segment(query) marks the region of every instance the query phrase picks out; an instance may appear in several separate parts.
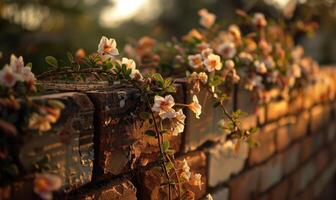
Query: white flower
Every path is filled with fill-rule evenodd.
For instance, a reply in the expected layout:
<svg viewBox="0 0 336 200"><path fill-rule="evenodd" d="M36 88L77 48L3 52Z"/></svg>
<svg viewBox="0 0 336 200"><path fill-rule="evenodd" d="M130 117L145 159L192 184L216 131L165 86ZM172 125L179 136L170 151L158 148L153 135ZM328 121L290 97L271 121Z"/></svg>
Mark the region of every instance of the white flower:
<svg viewBox="0 0 336 200"><path fill-rule="evenodd" d="M230 25L228 29L229 33L234 37L235 41L237 41L237 42L241 40L241 33L239 27L236 25Z"/></svg>
<svg viewBox="0 0 336 200"><path fill-rule="evenodd" d="M24 66L24 62L22 57L21 55L18 59L14 54L12 54L10 60L10 65L13 69L13 72L19 74L21 74L23 70Z"/></svg>
<svg viewBox="0 0 336 200"><path fill-rule="evenodd" d="M26 65L23 69L21 74L24 80L25 81L32 84L35 84L36 80L34 73L31 72L31 68L27 66Z"/></svg>
<svg viewBox="0 0 336 200"><path fill-rule="evenodd" d="M199 103L198 99L196 95L193 95L193 102L188 104L187 107L192 111L195 113L197 119L201 118L199 117L202 111L202 107Z"/></svg>
<svg viewBox="0 0 336 200"><path fill-rule="evenodd" d="M199 68L201 67L203 63L202 59L202 55L201 54L197 54L195 55L189 55L188 57L189 65L195 69Z"/></svg>
<svg viewBox="0 0 336 200"><path fill-rule="evenodd" d="M208 79L208 77L206 73L204 72L200 72L198 75L198 79L204 84L206 84Z"/></svg>
<svg viewBox="0 0 336 200"><path fill-rule="evenodd" d="M206 198L208 199L206 200L213 200L212 196L210 195L212 194L207 194Z"/></svg>
<svg viewBox="0 0 336 200"><path fill-rule="evenodd" d="M252 20L252 23L256 26L260 28L265 27L267 24L267 22L264 15L261 13L255 13Z"/></svg>
<svg viewBox="0 0 336 200"><path fill-rule="evenodd" d="M198 13L201 18L200 17L200 22L199 22L203 27L208 28L209 28L214 24L216 17L214 14L210 13L209 13L207 9L200 9Z"/></svg>
<svg viewBox="0 0 336 200"><path fill-rule="evenodd" d="M221 56L222 55L225 59L230 59L234 57L236 53L236 48L234 43L232 42L226 42L222 44L217 48L217 50Z"/></svg>
<svg viewBox="0 0 336 200"><path fill-rule="evenodd" d="M250 64L253 60L253 58L251 54L246 52L240 52L238 56L240 60L246 64Z"/></svg>
<svg viewBox="0 0 336 200"><path fill-rule="evenodd" d="M51 200L53 196L52 197L52 192L60 189L62 185L62 182L60 177L56 175L46 173L44 174L37 174L34 181L34 192L41 198L45 200Z"/></svg>
<svg viewBox="0 0 336 200"><path fill-rule="evenodd" d="M191 177L190 182L191 185L198 186L200 190L201 188L202 183L201 179L202 175L198 173L197 174L193 174Z"/></svg>
<svg viewBox="0 0 336 200"><path fill-rule="evenodd" d="M275 62L271 56L267 56L263 61L265 64L265 66L269 69L273 69L275 66Z"/></svg>
<svg viewBox="0 0 336 200"><path fill-rule="evenodd" d="M209 55L213 54L213 50L211 48L207 48L203 50L202 51L201 53L202 55L205 60Z"/></svg>
<svg viewBox="0 0 336 200"><path fill-rule="evenodd" d="M264 62L259 62L261 61L258 60L254 61L254 65L256 69L257 72L261 74L265 74L267 71L267 69Z"/></svg>
<svg viewBox="0 0 336 200"><path fill-rule="evenodd" d="M152 109L154 112L158 112L160 117L163 119L168 118L170 119L175 117L176 116L176 112L175 111L172 107L175 105L174 98L170 95L165 96L164 98L158 95L157 94L154 98L154 104L152 108Z"/></svg>
<svg viewBox="0 0 336 200"><path fill-rule="evenodd" d="M225 68L230 70L234 69L235 64L233 60L229 59L231 60L226 60L225 63Z"/></svg>
<svg viewBox="0 0 336 200"><path fill-rule="evenodd" d="M136 64L134 60L133 59L129 59L124 57L123 59L122 57L122 64L126 66L126 69L130 69L131 71L130 77L133 79L142 79L142 76L140 72L136 68Z"/></svg>
<svg viewBox="0 0 336 200"><path fill-rule="evenodd" d="M214 71L215 70L220 70L222 68L222 64L219 56L214 54L210 54L205 60L204 63L206 67L206 69L210 72Z"/></svg>
<svg viewBox="0 0 336 200"><path fill-rule="evenodd" d="M0 72L0 81L2 85L9 88L14 86L18 80L18 76L13 72L13 68L11 66L7 65L5 65L3 69Z"/></svg>
<svg viewBox="0 0 336 200"><path fill-rule="evenodd" d="M175 113L175 117L173 118L172 119L172 135L177 136L178 134L183 132L184 130L184 125L186 116L184 114L181 108L180 110L179 110Z"/></svg>
<svg viewBox="0 0 336 200"><path fill-rule="evenodd" d="M107 37L103 36L100 41L99 45L98 46L98 51L97 49L98 54L102 56L103 60L105 60L113 57L114 56L119 55L118 49L116 48L117 46L115 39L110 38L109 40Z"/></svg>
<svg viewBox="0 0 336 200"><path fill-rule="evenodd" d="M182 172L181 174L182 178L186 179L188 181L190 180L191 176L190 168L185 158L183 161Z"/></svg>

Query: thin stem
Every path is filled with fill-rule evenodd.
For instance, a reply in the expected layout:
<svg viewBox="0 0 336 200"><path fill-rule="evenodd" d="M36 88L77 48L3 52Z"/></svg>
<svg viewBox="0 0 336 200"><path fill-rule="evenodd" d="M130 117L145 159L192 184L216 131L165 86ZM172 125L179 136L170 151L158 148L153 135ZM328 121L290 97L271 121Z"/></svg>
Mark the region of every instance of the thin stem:
<svg viewBox="0 0 336 200"><path fill-rule="evenodd" d="M154 113L151 109L151 107L147 94L145 95L146 99L147 105L151 113L152 119L153 119L156 133L159 147L161 155L162 155L163 161L163 169L168 182L168 199L171 200L171 184L170 177L168 171L166 167L166 163L167 157L163 150L162 144L160 139L162 136L159 130L157 123L155 119Z"/></svg>

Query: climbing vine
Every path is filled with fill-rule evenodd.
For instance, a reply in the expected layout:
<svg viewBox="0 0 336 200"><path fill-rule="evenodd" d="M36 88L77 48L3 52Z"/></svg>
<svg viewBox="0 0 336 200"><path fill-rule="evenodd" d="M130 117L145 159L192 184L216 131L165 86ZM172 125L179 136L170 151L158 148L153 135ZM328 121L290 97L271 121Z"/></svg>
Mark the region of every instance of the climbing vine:
<svg viewBox="0 0 336 200"><path fill-rule="evenodd" d="M115 39L103 36L99 43L97 52L87 55L83 49L78 50L75 55L68 53L66 61L58 60L51 56L44 58L51 68L36 77L40 80L70 80L82 82L91 81L106 81L112 84L120 84L131 87L136 88L140 94L138 106L134 113L147 127L142 133L156 140L158 149L157 164L164 178L164 182L161 186L166 189L167 199L193 199L195 194L191 191L184 189L183 185L188 184L202 187L201 174L192 172L186 160L181 161L174 158L175 152L166 136L176 136L183 133L185 124L185 111L189 110L194 113L196 118L202 118L202 106L198 100L198 95L203 91L212 97L214 107L218 107L222 112L222 119L219 124L227 138L238 141L237 146L241 142L246 142L253 146L257 143L250 137L259 130L255 127L244 129L240 118L244 113L239 110L227 110L226 105L235 87L242 87L253 92L259 102L265 102L273 98L267 92L274 88L280 89L283 98L287 98L290 91L314 81L314 74L318 71L318 66L310 57L304 57L303 47L295 46L291 34L301 27L286 27L280 22L268 22L262 13L255 13L252 17L241 11L237 11L239 18L238 24L229 25L222 22L216 23L216 16L203 8L199 13L201 27L192 29L189 33L180 39L174 39L169 42L160 44L152 38L144 37L136 42L127 44L121 57ZM25 131L15 128L37 130L41 134L51 128L51 124L56 122L64 106L59 101L49 101L43 105L34 103L28 96L35 91L35 76L31 72L30 65L24 66L22 57L18 58L12 56L10 65L6 65L0 72L1 90L1 109L0 128L5 134L0 135L2 143L1 149L9 149L7 140L18 133ZM40 174L35 182L35 192L41 196L50 197L50 192L60 188L59 180L54 176ZM185 78L189 89L188 93L193 99L186 104L179 102L175 102L174 96L176 90L175 78ZM16 170L14 165L1 165L1 180ZM48 189L44 184L47 180L53 183ZM17 110L26 115L19 116ZM240 30L240 24L244 29Z"/></svg>

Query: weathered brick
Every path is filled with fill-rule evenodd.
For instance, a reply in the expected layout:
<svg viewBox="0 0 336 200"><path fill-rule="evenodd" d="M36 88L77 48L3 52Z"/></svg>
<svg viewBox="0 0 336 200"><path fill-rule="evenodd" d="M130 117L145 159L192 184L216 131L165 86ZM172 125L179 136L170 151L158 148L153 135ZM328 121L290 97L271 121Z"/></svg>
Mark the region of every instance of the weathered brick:
<svg viewBox="0 0 336 200"><path fill-rule="evenodd" d="M290 134L288 126L290 125L287 125L279 127L277 131L276 132L275 138L276 140L276 147L278 151L282 151L283 150L290 144Z"/></svg>
<svg viewBox="0 0 336 200"><path fill-rule="evenodd" d="M185 135L184 133L185 144L183 149L185 152L193 150L205 143L207 141L216 141L225 140L225 135L223 130L218 126L218 122L224 119L227 120L225 116L223 116L223 112L220 107L213 108L214 99L211 95L205 88L201 88L200 92L197 96L200 103L203 108L199 119L197 119L192 111L187 110L186 114L187 118L185 124ZM232 98L225 103L226 110L232 111L233 107ZM186 99L188 103L192 101L192 95L188 94Z"/></svg>
<svg viewBox="0 0 336 200"><path fill-rule="evenodd" d="M87 92L93 103L96 109L95 113L95 117L98 125L97 130L97 145L95 172L96 178L107 178L112 175L117 175L128 171L144 164L141 163L147 163L155 160L159 151L157 143L155 139L143 133L149 128L147 123L138 119L133 112L136 111L139 98L139 94L137 90L133 88L121 87L123 88L115 88L112 90L107 90L91 91ZM165 136L167 140L169 140L172 148L178 152L181 145L181 135L177 136ZM178 93L174 96L176 102L184 102L183 90L180 89Z"/></svg>
<svg viewBox="0 0 336 200"><path fill-rule="evenodd" d="M257 134L253 135L254 140L258 141L261 145L257 147L253 148L251 148L248 160L249 160L249 164L252 165L259 163L265 160L271 156L275 151L275 144L274 140L275 134L277 128L277 124L273 123L266 126L261 129Z"/></svg>
<svg viewBox="0 0 336 200"><path fill-rule="evenodd" d="M308 137L306 138L302 141L301 145L300 160L303 161L307 160L312 154L313 152L313 142L312 137Z"/></svg>
<svg viewBox="0 0 336 200"><path fill-rule="evenodd" d="M333 161L327 168L327 169L323 171L322 175L318 178L314 185L314 196L315 198L319 197L321 193L322 193L325 188L325 187L330 180L334 177L336 169L336 161Z"/></svg>
<svg viewBox="0 0 336 200"><path fill-rule="evenodd" d="M300 180L298 184L298 188L300 192L301 191L308 186L308 185L312 180L316 174L316 169L314 164L316 164L313 162L308 162L300 171Z"/></svg>
<svg viewBox="0 0 336 200"><path fill-rule="evenodd" d="M228 200L229 198L229 189L227 187L223 187L219 189L218 189L213 192L211 192L211 194L214 200Z"/></svg>
<svg viewBox="0 0 336 200"><path fill-rule="evenodd" d="M295 119L291 119L294 121L291 123L291 127L290 125L289 130L291 138L292 141L296 140L303 137L303 136L307 134L308 130L309 120L309 115L308 111L307 111L300 113Z"/></svg>
<svg viewBox="0 0 336 200"><path fill-rule="evenodd" d="M280 100L282 101L272 102L268 103L266 106L266 120L267 122L271 122L279 118L288 114L288 102L284 101L286 100Z"/></svg>
<svg viewBox="0 0 336 200"><path fill-rule="evenodd" d="M214 187L220 183L226 181L230 176L239 172L243 169L248 153L249 148L245 142L241 144L238 151L235 146L231 141L228 141L224 144L218 145L214 148L210 150L209 155L209 163L208 182L210 187Z"/></svg>
<svg viewBox="0 0 336 200"><path fill-rule="evenodd" d="M336 134L336 120L332 120L334 121L330 123L332 124L329 124L328 127L326 141L329 144L333 143L336 137L335 138Z"/></svg>
<svg viewBox="0 0 336 200"><path fill-rule="evenodd" d="M257 196L257 184L259 181L259 177L260 173L259 168L253 168L235 177L231 180L228 183L230 191L230 199L233 200L247 200L252 199Z"/></svg>
<svg viewBox="0 0 336 200"><path fill-rule="evenodd" d="M287 199L288 191L289 187L289 183L288 179L286 179L282 181L273 188L272 189L270 192L270 200L283 200Z"/></svg>
<svg viewBox="0 0 336 200"><path fill-rule="evenodd" d="M133 184L127 179L122 179L124 180L118 180L110 182L106 184L99 184L92 186L88 191L82 192L85 194L79 194L67 197L70 199L91 200L125 200L123 199L131 200L135 200L137 199L136 194L137 191Z"/></svg>
<svg viewBox="0 0 336 200"><path fill-rule="evenodd" d="M43 134L25 134L23 141L25 141L19 149L19 158L22 166L27 173L34 169L35 165L44 159L48 160L47 166L50 173L55 173L61 177L63 185L62 189L73 189L78 187L91 181L93 162L93 155L94 151L93 146L93 115L94 109L92 104L86 95L81 93L70 92L68 93L61 93L42 96L34 98L37 101L45 101L51 99L56 99L62 101L66 107L62 111L61 116L57 123L53 125L51 130Z"/></svg>
<svg viewBox="0 0 336 200"><path fill-rule="evenodd" d="M288 174L292 172L296 167L298 167L300 160L299 161L300 149L300 145L298 144L294 144L294 145L289 148L289 149L285 151L283 156L284 168L284 174Z"/></svg>
<svg viewBox="0 0 336 200"><path fill-rule="evenodd" d="M278 182L279 182L282 177L283 172L283 168L282 161L283 159L281 155L277 155L266 163L261 166L260 167L260 176L259 191L262 192L266 191L268 189L274 185Z"/></svg>
<svg viewBox="0 0 336 200"><path fill-rule="evenodd" d="M319 105L312 108L311 112L310 129L312 133L314 133L318 132L320 128L321 128L331 119L330 116L330 112L327 106L323 105Z"/></svg>
<svg viewBox="0 0 336 200"><path fill-rule="evenodd" d="M299 91L294 91L290 94L290 98L288 103L289 105L289 114L296 115L296 114L301 112L304 108L304 95L302 90L297 90Z"/></svg>
<svg viewBox="0 0 336 200"><path fill-rule="evenodd" d="M253 127L257 125L257 123L262 124L265 122L265 110L264 106L258 104L257 98L254 93L246 90L242 88L238 88L237 99L236 98L237 108L238 108L244 112L248 114L247 115L242 117L243 127L247 129Z"/></svg>
<svg viewBox="0 0 336 200"><path fill-rule="evenodd" d="M163 173L156 168L152 168L152 169L142 172L139 182L141 183L141 188L140 193L142 199L168 199L168 187L161 187L161 183L162 184L166 183L165 177ZM207 186L206 183L207 177L206 168L207 170L206 161L206 157L205 153L201 152L193 152L192 154L188 155L178 158L180 160L186 159L188 164L190 167L191 172L196 173L200 173L202 176L202 184L201 188L191 185L187 183L183 185L182 189L187 190L192 190L195 194L195 199L198 199L205 195ZM177 197L174 192L173 197Z"/></svg>
<svg viewBox="0 0 336 200"><path fill-rule="evenodd" d="M316 172L317 174L323 171L329 161L330 157L329 159L329 151L325 149L323 149L318 152L318 153L315 157Z"/></svg>

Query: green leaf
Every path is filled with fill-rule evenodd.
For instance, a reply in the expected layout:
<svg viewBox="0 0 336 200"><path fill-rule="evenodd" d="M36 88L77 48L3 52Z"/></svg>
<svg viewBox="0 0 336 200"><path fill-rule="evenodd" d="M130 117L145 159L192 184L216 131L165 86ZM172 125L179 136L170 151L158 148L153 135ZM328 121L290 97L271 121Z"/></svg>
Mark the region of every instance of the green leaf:
<svg viewBox="0 0 336 200"><path fill-rule="evenodd" d="M146 129L145 134L152 137L156 137L156 132L152 130L147 130Z"/></svg>
<svg viewBox="0 0 336 200"><path fill-rule="evenodd" d="M163 151L165 152L169 149L170 145L170 142L168 141L163 141L162 144Z"/></svg>
<svg viewBox="0 0 336 200"><path fill-rule="evenodd" d="M52 66L56 68L58 68L58 62L55 57L51 56L49 56L45 57L46 64L47 63Z"/></svg>
<svg viewBox="0 0 336 200"><path fill-rule="evenodd" d="M160 75L162 74L156 73L155 74L154 73L152 77L157 83L158 84L163 87L164 83L164 80L162 76Z"/></svg>
<svg viewBox="0 0 336 200"><path fill-rule="evenodd" d="M170 162L166 163L165 162L165 166L168 172L170 172L174 167L174 165Z"/></svg>
<svg viewBox="0 0 336 200"><path fill-rule="evenodd" d="M168 88L171 84L172 86L173 80L172 78L168 78L164 80L163 88L164 86L164 88Z"/></svg>
<svg viewBox="0 0 336 200"><path fill-rule="evenodd" d="M25 65L31 68L32 68L32 63L30 62Z"/></svg>
<svg viewBox="0 0 336 200"><path fill-rule="evenodd" d="M174 85L170 85L169 87L165 89L166 92L171 93L176 93L176 89Z"/></svg>
<svg viewBox="0 0 336 200"><path fill-rule="evenodd" d="M250 129L250 133L253 134L257 133L259 130L257 127L254 127Z"/></svg>
<svg viewBox="0 0 336 200"><path fill-rule="evenodd" d="M67 57L70 63L74 63L74 60L73 55L69 52L67 52Z"/></svg>

